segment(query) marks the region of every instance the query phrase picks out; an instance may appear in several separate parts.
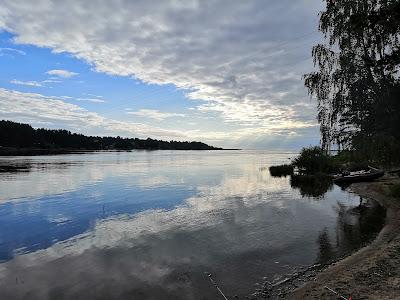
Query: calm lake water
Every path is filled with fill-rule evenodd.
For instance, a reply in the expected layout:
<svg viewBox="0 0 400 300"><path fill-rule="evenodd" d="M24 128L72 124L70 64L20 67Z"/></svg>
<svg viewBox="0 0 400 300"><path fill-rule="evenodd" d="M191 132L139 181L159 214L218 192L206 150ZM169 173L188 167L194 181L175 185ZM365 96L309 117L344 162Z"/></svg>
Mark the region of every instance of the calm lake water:
<svg viewBox="0 0 400 300"><path fill-rule="evenodd" d="M385 213L382 208L369 202L364 210L354 208L359 205L360 198L329 184L323 184L292 187L289 177L274 178L269 175L268 166L286 162L295 153L273 153L257 151L134 151L50 156L0 158L0 299L222 299L208 277L209 272L229 299L236 295L241 298L252 293L263 280L272 280L299 267L326 262L357 249L375 236L382 226Z"/></svg>

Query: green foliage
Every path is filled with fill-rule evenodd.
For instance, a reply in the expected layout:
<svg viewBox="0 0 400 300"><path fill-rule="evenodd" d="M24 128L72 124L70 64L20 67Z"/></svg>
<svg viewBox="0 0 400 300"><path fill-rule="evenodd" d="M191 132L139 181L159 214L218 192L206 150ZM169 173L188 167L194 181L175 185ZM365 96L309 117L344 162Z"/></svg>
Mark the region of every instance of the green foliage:
<svg viewBox="0 0 400 300"><path fill-rule="evenodd" d="M341 164L345 164L349 162L354 161L354 151L345 150L338 153L334 156L332 156L332 158L336 163Z"/></svg>
<svg viewBox="0 0 400 300"><path fill-rule="evenodd" d="M393 185L390 188L390 195L397 198L400 198L400 183L397 183Z"/></svg>
<svg viewBox="0 0 400 300"><path fill-rule="evenodd" d="M327 155L325 151L321 147L315 146L313 147L303 148L299 156L293 160L293 164L298 170L300 174L307 175L315 174L320 173L325 173L325 174L337 171L337 166L331 156Z"/></svg>
<svg viewBox="0 0 400 300"><path fill-rule="evenodd" d="M365 157L360 156L360 153L355 151L351 151L345 150L346 151L342 151L336 155L331 157L334 166L338 166L340 169L344 169L351 172L355 171L364 170L368 169L370 167L368 167L370 163L365 158Z"/></svg>
<svg viewBox="0 0 400 300"><path fill-rule="evenodd" d="M136 149L142 149L153 150L160 149L183 150L215 150L219 149L200 142L190 142L166 141L151 139L126 138L116 137L105 137L87 136L80 134L72 133L66 130L33 129L30 125L0 120L0 146L6 147L25 148L56 149L72 149L77 150L81 149L88 150L98 150L119 149L123 150Z"/></svg>
<svg viewBox="0 0 400 300"><path fill-rule="evenodd" d="M384 133L373 135L367 136L363 133L359 133L354 137L353 142L354 148L356 149L355 156L358 161L362 160L371 162L373 164L388 166L398 163L400 160L400 140L397 139L392 135Z"/></svg>
<svg viewBox="0 0 400 300"><path fill-rule="evenodd" d="M10 121L0 121L0 146L11 147L25 147L31 145L34 141L33 134L34 136L34 129L30 125L26 124L21 124Z"/></svg>
<svg viewBox="0 0 400 300"><path fill-rule="evenodd" d="M293 174L294 168L292 165L287 164L283 164L283 165L269 167L269 169L271 176L275 177L279 177L291 175Z"/></svg>
<svg viewBox="0 0 400 300"><path fill-rule="evenodd" d="M336 144L343 148L352 149L359 153L361 159L386 162L395 159L400 160L399 156L393 155L393 148L399 149L400 141L400 84L398 73L400 58L399 38L400 34L400 0L326 0L326 9L321 13L319 28L327 40L327 44L319 44L314 47L312 53L317 71L305 75L305 84L310 94L316 97L318 101L318 120L320 124L322 147L328 150L331 144Z"/></svg>

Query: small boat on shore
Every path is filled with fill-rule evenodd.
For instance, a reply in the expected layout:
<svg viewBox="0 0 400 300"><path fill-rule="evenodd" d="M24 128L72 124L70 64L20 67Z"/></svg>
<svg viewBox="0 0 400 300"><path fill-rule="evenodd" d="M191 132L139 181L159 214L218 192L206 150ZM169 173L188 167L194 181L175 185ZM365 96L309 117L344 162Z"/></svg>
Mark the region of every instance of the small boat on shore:
<svg viewBox="0 0 400 300"><path fill-rule="evenodd" d="M369 170L364 170L355 172L351 172L347 174L343 174L337 175L333 178L334 183L340 184L347 183L361 182L368 181L372 181L381 177L384 175L384 171L375 168L369 167Z"/></svg>

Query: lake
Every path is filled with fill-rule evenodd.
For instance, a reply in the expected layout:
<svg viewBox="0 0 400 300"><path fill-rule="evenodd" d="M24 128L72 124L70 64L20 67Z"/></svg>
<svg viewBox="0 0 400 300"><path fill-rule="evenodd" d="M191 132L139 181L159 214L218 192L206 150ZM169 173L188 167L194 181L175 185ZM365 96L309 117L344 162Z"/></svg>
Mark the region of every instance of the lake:
<svg viewBox="0 0 400 300"><path fill-rule="evenodd" d="M106 152L64 155L0 158L0 299L223 299L207 274L212 274L211 278L229 299L237 295L240 299L252 293L266 280L272 281L299 268L317 263L325 263L352 252L374 238L383 225L385 211L375 203L366 202L364 209L357 209L361 198L329 183L315 183L304 186L291 182L289 177L274 178L269 175L268 166L276 164L287 163L296 153L276 153L264 151L134 151L130 152Z"/></svg>

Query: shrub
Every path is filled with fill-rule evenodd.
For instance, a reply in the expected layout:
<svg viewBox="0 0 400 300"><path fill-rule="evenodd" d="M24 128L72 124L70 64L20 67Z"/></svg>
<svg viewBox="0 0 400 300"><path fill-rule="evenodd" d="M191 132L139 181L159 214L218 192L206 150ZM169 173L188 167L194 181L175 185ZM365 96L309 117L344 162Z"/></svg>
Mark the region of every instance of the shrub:
<svg viewBox="0 0 400 300"><path fill-rule="evenodd" d="M376 134L372 136L366 136L365 134L359 133L354 139L353 143L354 153L354 157L359 161L361 160L370 162L371 164L375 164L384 166L388 166L397 165L400 161L398 153L400 152L400 144L399 139L391 135L384 133Z"/></svg>
<svg viewBox="0 0 400 300"><path fill-rule="evenodd" d="M287 176L293 174L294 167L293 166L288 164L283 164L285 165L273 166L269 167L269 169L271 176L276 177Z"/></svg>
<svg viewBox="0 0 400 300"><path fill-rule="evenodd" d="M398 198L400 198L400 183L397 183L393 185L390 188L390 192L391 196Z"/></svg>
<svg viewBox="0 0 400 300"><path fill-rule="evenodd" d="M336 172L338 168L334 160L320 147L314 146L315 147L303 148L299 156L293 160L293 164L298 170L300 174L308 175L320 173L327 173Z"/></svg>

